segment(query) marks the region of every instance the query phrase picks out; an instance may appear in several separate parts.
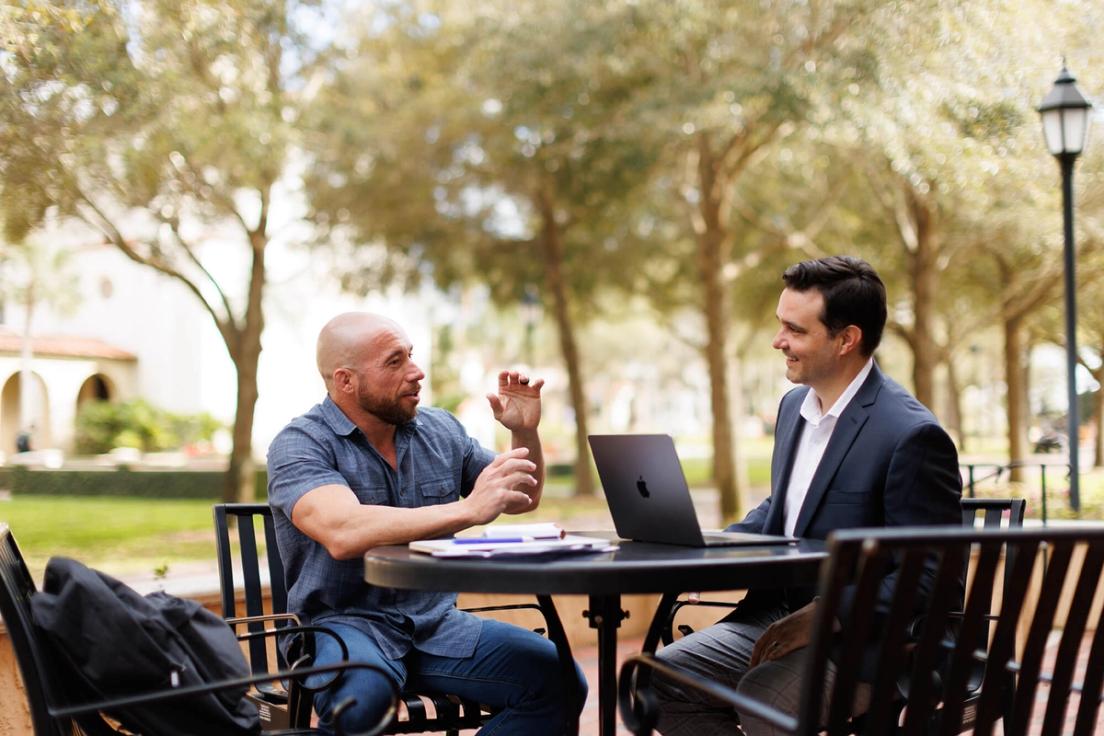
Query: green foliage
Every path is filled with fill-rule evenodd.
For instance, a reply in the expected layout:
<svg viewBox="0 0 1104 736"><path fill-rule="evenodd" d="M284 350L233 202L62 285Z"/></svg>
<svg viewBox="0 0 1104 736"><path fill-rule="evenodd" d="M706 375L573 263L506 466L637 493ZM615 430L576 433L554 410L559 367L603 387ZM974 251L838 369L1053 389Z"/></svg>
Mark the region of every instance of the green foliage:
<svg viewBox="0 0 1104 736"><path fill-rule="evenodd" d="M76 445L78 453L87 454L105 453L116 447L131 447L147 452L175 449L200 441L208 441L222 425L208 413L190 415L172 413L155 407L142 399L119 403L96 401L84 403L76 417Z"/></svg>

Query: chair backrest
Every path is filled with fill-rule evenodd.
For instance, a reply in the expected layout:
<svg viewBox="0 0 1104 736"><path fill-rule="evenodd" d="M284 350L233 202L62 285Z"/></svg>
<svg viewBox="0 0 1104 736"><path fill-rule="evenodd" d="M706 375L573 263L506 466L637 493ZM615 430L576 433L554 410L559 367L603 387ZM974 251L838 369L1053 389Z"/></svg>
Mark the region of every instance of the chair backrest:
<svg viewBox="0 0 1104 736"><path fill-rule="evenodd" d="M1022 499L1001 498L989 499L967 498L961 500L962 524L968 528L975 528L980 517L983 528L991 529L1000 528L1022 528L1026 506L1026 501ZM1003 582L1005 588L1009 584L1015 556L1015 550L1006 550L1007 557L1005 561ZM982 611L988 616L992 603Z"/></svg>
<svg viewBox="0 0 1104 736"><path fill-rule="evenodd" d="M272 510L267 504L217 504L213 507L223 617L263 615L264 586L260 575L261 571L256 521L260 520L263 531L271 597L272 613L285 613L287 609L287 595L282 562L279 554ZM236 522L236 535L240 554L241 580L244 589L245 611L237 611L234 568L232 552L233 546L229 521L232 517Z"/></svg>
<svg viewBox="0 0 1104 736"><path fill-rule="evenodd" d="M34 632L34 623L31 617L31 597L35 592L34 581L23 560L23 556L7 524L0 524L0 614L8 631L8 636L22 675L26 698L31 708L31 721L34 725L34 733L39 736L62 734L62 729L54 725L47 707L47 695L53 688L46 652Z"/></svg>
<svg viewBox="0 0 1104 736"><path fill-rule="evenodd" d="M1066 711L1073 693L1080 692L1072 733L1087 736L1095 731L1104 677L1104 616L1088 621L1104 564L1104 525L1074 528L1020 529L929 528L848 530L835 533L828 542L830 556L821 571L820 598L796 732L816 733L822 702L822 685L830 655L837 666L835 686L829 697L827 733L846 733L863 657L873 650L877 666L871 682L871 707L865 718L866 733L892 733L898 713L893 704L899 679L910 683L903 725L904 733L927 732L934 720L938 733L958 733L963 717L963 700L971 695L969 677L978 659L986 664L974 722L975 733L989 733L1002 714L1001 701L1009 670L1019 673L1013 700L1014 719L1005 724L1005 734L1024 734L1039 696L1046 695L1041 734L1068 734ZM1002 553L1013 560L991 643L986 615ZM936 572L922 612L919 639L908 641L924 570L934 563ZM958 616L962 564L973 548L979 559L969 581L965 608ZM1082 683L1072 683L1086 629L1094 631ZM1029 633L1020 659L1016 661L1015 632L1023 615ZM1051 671L1043 672L1044 653L1053 634L1059 642ZM887 570L895 570L896 579L884 604L879 602ZM1055 624L1064 585L1069 599L1059 635ZM1045 549L1050 557L1044 571L1037 563ZM847 622L838 635L832 631L837 620Z"/></svg>
<svg viewBox="0 0 1104 736"><path fill-rule="evenodd" d="M56 723L49 713L49 704L57 702L56 693L61 692L55 678L57 669L51 665L51 653L36 635L33 623L30 600L36 589L14 537L6 524L0 523L0 610L22 677L36 736L60 736L71 732L69 724Z"/></svg>
<svg viewBox="0 0 1104 736"><path fill-rule="evenodd" d="M287 612L287 594L282 562L280 558L271 508L266 504L216 504L213 509L216 537L217 556L223 616L227 618ZM253 638L249 643L251 668L258 674L267 672L267 658L265 641ZM263 531L271 600L271 611L264 609L265 587L261 575L261 561L258 542L257 521ZM244 595L244 610L238 610L232 536L237 540L240 580ZM263 623L249 625L251 631L263 630ZM236 533L232 533L231 526L236 526Z"/></svg>
<svg viewBox="0 0 1104 736"><path fill-rule="evenodd" d="M1000 498L993 499L965 498L961 500L962 524L967 527L975 527L980 513L983 525L987 528L1005 527L1022 527L1027 503L1022 499Z"/></svg>

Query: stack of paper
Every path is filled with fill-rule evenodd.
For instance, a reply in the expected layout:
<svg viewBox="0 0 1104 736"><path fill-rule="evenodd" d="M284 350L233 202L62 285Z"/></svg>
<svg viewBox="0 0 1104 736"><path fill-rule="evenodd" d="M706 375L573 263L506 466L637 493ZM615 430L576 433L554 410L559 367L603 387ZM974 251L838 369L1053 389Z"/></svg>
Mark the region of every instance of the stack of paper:
<svg viewBox="0 0 1104 736"><path fill-rule="evenodd" d="M487 538L519 537L536 540L541 539L563 539L566 535L566 531L553 521L543 523L517 524L492 524L484 527L483 536Z"/></svg>
<svg viewBox="0 0 1104 736"><path fill-rule="evenodd" d="M605 539L573 535L567 535L562 538L548 539L536 539L521 537L468 538L425 540L414 541L408 544L411 550L430 554L436 557L465 558L479 558L567 554L611 551L617 549L616 545Z"/></svg>

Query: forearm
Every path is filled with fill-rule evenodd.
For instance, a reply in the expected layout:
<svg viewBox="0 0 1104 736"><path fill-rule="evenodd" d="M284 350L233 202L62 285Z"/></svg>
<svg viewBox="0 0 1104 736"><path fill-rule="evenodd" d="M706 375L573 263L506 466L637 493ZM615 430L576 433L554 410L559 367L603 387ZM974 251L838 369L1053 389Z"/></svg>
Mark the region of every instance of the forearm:
<svg viewBox="0 0 1104 736"><path fill-rule="evenodd" d="M463 501L417 508L405 508L375 505L362 505L347 489L326 485L305 495L294 508L292 521L303 532L324 546L334 559L354 559L374 547L393 544L405 544L414 540L448 536L471 526L476 522L468 505Z"/></svg>
<svg viewBox="0 0 1104 736"><path fill-rule="evenodd" d="M541 442L537 429L530 430L513 430L511 436L513 450L524 446L529 452L527 459L537 467L531 474L537 481L536 485L520 484L513 489L523 492L531 498L531 504L526 508L515 511L507 509L506 513L520 513L530 511L537 507L541 498L546 474Z"/></svg>

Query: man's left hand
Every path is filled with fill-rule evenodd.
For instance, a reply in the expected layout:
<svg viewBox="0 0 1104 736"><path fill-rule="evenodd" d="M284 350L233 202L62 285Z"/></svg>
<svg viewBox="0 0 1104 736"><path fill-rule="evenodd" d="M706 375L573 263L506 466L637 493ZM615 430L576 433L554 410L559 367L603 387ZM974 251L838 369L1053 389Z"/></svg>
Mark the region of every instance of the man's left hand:
<svg viewBox="0 0 1104 736"><path fill-rule="evenodd" d="M543 379L532 380L524 374L514 371L502 371L499 375L498 394L488 394L487 396L496 420L511 431L535 430L539 424L541 413L540 391L544 383Z"/></svg>
<svg viewBox="0 0 1104 736"><path fill-rule="evenodd" d="M754 667L761 663L778 659L810 644L814 624L815 602L811 602L800 609L776 621L769 626L755 643L748 668Z"/></svg>

